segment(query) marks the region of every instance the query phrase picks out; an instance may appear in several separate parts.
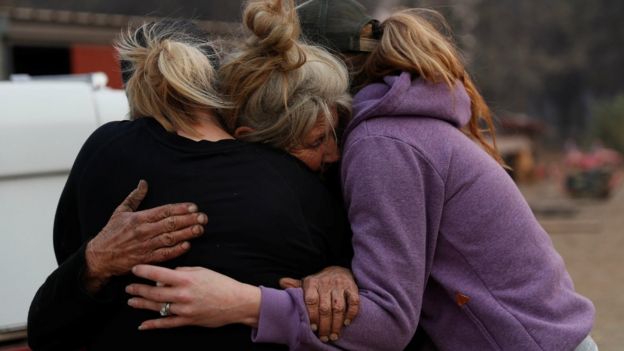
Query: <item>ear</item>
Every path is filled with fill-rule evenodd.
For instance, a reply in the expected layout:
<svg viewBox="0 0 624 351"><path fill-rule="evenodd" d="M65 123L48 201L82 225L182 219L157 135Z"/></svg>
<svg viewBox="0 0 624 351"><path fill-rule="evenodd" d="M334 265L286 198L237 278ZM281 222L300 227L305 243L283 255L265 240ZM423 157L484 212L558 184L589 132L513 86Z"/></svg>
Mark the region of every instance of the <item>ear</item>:
<svg viewBox="0 0 624 351"><path fill-rule="evenodd" d="M250 127L242 126L240 127L238 127L234 132L234 137L238 139L242 137L247 134L251 133L255 131L256 130Z"/></svg>

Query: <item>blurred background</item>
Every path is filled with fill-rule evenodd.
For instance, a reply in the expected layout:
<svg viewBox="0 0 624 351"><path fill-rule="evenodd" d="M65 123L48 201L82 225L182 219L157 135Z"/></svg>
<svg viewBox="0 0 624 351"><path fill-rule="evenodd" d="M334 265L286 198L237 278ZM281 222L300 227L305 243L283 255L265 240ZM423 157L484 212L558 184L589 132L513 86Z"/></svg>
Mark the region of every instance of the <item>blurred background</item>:
<svg viewBox="0 0 624 351"><path fill-rule="evenodd" d="M624 2L616 0L445 0L388 0L384 1L360 0L376 18L383 19L395 10L405 7L429 7L442 12L449 22L456 40L481 91L495 112L500 150L511 167L510 172L566 262L579 292L592 299L598 311L593 335L602 350L624 350L624 334L619 330L624 324L624 271L621 251L624 247L624 191L622 185L622 155L624 148ZM127 24L162 17L181 17L194 19L215 36L234 37L238 31L241 1L35 0L0 0L0 80L13 80L4 86L43 76L80 75L101 72L107 74L103 84L93 84L90 89L121 89L121 76L111 43ZM8 346L24 335L18 323L6 323L5 334L15 334L12 338L0 338L0 348ZM2 175L2 158L0 158L0 182L20 178L15 174ZM11 112L0 105L0 130L4 117ZM0 262L3 277L12 268ZM85 76L92 84L94 76Z"/></svg>

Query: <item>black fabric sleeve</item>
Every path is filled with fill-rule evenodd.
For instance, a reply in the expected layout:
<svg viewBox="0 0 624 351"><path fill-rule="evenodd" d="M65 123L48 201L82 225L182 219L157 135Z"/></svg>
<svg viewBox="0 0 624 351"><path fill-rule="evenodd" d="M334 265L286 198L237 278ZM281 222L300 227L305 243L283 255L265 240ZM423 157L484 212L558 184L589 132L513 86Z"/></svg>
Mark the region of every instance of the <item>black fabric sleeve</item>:
<svg viewBox="0 0 624 351"><path fill-rule="evenodd" d="M113 298L104 292L96 298L89 295L84 289L82 282L82 273L86 267L85 256L86 243L95 233L84 234L81 229L78 205L78 184L87 165L100 146L106 143L115 132L115 124L109 124L97 130L84 144L73 166L59 201L56 213L53 234L54 250L59 267L51 273L45 282L38 290L30 306L28 317L28 344L34 351L45 350L77 350L83 348L88 337L93 331L97 321L106 310Z"/></svg>
<svg viewBox="0 0 624 351"><path fill-rule="evenodd" d="M86 345L86 341L97 325L99 317L106 313L108 304L113 300L90 296L83 288L81 278L85 265L84 254L86 243L57 268L47 279L37 292L30 307L28 318L28 342L33 351L44 350L80 350Z"/></svg>

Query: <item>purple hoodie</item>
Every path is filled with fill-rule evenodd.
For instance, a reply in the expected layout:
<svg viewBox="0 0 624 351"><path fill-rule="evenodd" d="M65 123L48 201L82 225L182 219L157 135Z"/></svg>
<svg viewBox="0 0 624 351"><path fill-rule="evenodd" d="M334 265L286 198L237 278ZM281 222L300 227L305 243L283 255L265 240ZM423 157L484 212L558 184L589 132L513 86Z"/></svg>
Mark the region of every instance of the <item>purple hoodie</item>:
<svg viewBox="0 0 624 351"><path fill-rule="evenodd" d="M494 160L459 130L470 121L470 99L460 83L452 91L444 84L431 84L402 73L366 87L354 99L354 119L347 129L343 155L342 176L345 199L353 232L354 257L352 268L361 291L360 315L345 330L336 344L321 344L310 329L300 288L281 291L263 288L259 328L254 334L254 341L284 343L296 349L402 350L408 343L419 323L440 350L572 350L591 332L595 310L590 301L576 293L562 260L512 180Z"/></svg>

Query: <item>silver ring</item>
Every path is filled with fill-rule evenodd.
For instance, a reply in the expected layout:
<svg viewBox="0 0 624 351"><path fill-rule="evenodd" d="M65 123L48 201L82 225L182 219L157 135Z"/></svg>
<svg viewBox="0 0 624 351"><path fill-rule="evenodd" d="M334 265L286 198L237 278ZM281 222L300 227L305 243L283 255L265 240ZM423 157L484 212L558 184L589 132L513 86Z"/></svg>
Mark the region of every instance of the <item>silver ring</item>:
<svg viewBox="0 0 624 351"><path fill-rule="evenodd" d="M171 303L169 302L167 302L163 304L160 310L160 314L162 317L166 317L170 315L170 311Z"/></svg>

